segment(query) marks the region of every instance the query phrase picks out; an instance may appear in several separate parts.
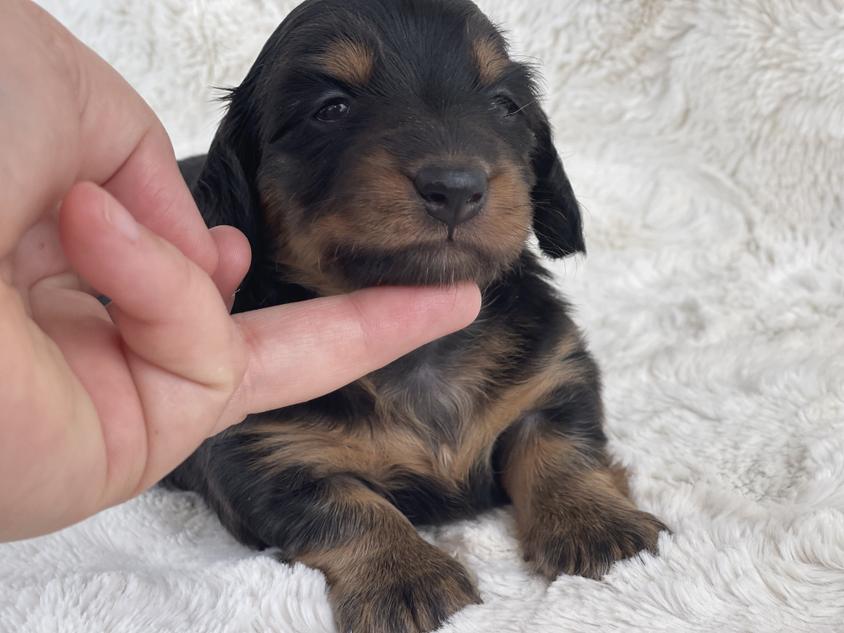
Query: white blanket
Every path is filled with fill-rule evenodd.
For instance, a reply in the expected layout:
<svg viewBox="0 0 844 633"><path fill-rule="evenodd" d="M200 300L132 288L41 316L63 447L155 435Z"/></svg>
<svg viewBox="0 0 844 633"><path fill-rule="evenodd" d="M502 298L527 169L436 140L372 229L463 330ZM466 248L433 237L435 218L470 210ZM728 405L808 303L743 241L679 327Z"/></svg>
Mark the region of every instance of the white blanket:
<svg viewBox="0 0 844 633"><path fill-rule="evenodd" d="M480 5L509 31L517 55L541 64L559 147L583 205L589 257L554 266L605 371L611 450L633 470L637 502L664 519L674 532L660 540L661 554L618 564L602 582L566 576L549 585L526 571L507 510L423 533L465 563L477 577L484 604L461 611L443 630L450 633L643 631L743 633L844 631L844 140L844 4L839 0L591 0L485 0ZM286 566L235 543L197 496L154 490L138 499L49 537L0 547L0 632L263 631L285 633L331 633L333 626L322 574L301 566ZM126 76L161 116L180 156L206 149L220 113L211 87L238 83L270 32L295 3L291 0L48 0L43 4Z"/></svg>

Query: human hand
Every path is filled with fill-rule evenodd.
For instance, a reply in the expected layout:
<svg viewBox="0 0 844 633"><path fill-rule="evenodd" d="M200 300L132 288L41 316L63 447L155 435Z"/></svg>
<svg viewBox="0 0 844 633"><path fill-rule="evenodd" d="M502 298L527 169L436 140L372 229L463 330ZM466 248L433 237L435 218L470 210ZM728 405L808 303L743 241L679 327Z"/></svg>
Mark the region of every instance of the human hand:
<svg viewBox="0 0 844 633"><path fill-rule="evenodd" d="M249 265L249 248L242 234L227 226L207 231L177 168L168 137L150 109L116 72L29 0L5 0L0 6L0 236L0 542L56 530L140 493L180 463L202 440L253 413L307 400L335 389L433 339L469 324L479 309L479 291L469 286L446 289L375 289L230 317L226 304ZM113 299L107 309L100 304L93 289Z"/></svg>

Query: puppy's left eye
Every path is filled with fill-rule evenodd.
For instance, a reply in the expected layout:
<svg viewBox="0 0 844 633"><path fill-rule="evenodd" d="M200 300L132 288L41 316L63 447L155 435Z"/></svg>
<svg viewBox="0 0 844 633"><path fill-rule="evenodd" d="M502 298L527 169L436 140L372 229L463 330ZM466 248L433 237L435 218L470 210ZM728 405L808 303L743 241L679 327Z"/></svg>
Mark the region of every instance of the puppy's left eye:
<svg viewBox="0 0 844 633"><path fill-rule="evenodd" d="M349 100L343 97L335 97L324 103L314 116L319 121L327 123L331 123L339 121L345 118L349 115L351 109Z"/></svg>
<svg viewBox="0 0 844 633"><path fill-rule="evenodd" d="M504 117L512 117L520 111L519 107L512 99L507 96L502 94L494 97L491 104L494 111Z"/></svg>

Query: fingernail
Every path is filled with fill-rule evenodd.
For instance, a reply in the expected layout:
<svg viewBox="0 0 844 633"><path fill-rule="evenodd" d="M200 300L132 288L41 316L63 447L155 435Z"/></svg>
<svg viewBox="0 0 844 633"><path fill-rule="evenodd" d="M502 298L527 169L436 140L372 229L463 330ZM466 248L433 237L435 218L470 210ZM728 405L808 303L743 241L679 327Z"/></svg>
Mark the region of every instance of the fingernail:
<svg viewBox="0 0 844 633"><path fill-rule="evenodd" d="M104 215L105 219L125 238L132 242L137 241L140 235L138 224L127 210L115 200L111 199L105 204Z"/></svg>

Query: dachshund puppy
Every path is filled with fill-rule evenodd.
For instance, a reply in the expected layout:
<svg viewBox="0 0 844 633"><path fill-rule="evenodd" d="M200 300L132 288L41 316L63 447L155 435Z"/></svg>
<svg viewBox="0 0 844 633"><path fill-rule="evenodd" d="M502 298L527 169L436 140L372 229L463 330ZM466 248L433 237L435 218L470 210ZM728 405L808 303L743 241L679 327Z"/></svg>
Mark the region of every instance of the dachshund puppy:
<svg viewBox="0 0 844 633"><path fill-rule="evenodd" d="M281 559L301 562L324 571L341 632L430 632L461 608L480 599L465 567L419 537L414 528L471 516L497 505L512 503L525 559L548 580L562 573L600 578L613 562L655 548L663 523L630 502L623 472L613 466L606 451L598 368L528 242L533 231L544 254L553 258L584 251L579 208L555 148L529 69L509 58L504 38L469 0L308 0L293 11L271 37L242 84L230 93L228 110L207 155L186 160L182 170L209 225L230 224L240 228L251 242L255 259L234 304L238 312L385 284L420 285L473 281L482 287L483 312L470 327L432 343L338 391L306 403L249 417L244 423L208 440L168 478L175 486L200 492L236 538L254 547L276 547Z"/></svg>

